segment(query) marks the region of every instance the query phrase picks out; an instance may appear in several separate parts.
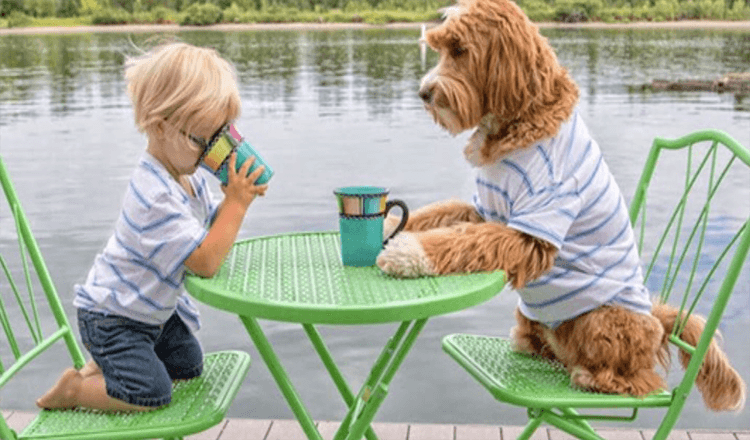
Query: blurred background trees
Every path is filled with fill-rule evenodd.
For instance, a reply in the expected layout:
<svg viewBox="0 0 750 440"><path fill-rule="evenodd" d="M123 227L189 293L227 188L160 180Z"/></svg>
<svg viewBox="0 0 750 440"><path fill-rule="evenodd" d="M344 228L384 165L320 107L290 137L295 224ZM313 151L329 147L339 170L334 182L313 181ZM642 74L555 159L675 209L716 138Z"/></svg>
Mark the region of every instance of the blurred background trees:
<svg viewBox="0 0 750 440"><path fill-rule="evenodd" d="M204 25L222 22L351 22L384 23L397 21L414 22L440 20L438 9L450 5L453 0L0 0L0 26L55 25L53 18L74 18L73 24L166 23ZM750 0L516 0L533 21L581 22L590 21L617 22L678 20L687 19L750 20Z"/></svg>

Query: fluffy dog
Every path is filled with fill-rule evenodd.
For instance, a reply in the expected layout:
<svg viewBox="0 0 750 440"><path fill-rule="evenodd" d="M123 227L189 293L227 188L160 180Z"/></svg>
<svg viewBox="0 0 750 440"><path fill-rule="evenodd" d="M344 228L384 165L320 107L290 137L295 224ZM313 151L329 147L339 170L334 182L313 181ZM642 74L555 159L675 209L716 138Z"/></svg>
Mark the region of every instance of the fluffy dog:
<svg viewBox="0 0 750 440"><path fill-rule="evenodd" d="M667 386L655 367L668 364L667 338L680 313L666 304L652 303L644 282L625 203L595 141L577 111L578 88L538 30L515 4L508 0L462 0L447 11L443 24L427 32L424 39L440 56L439 63L423 79L419 94L437 123L453 134L475 129L464 151L465 158L478 169L473 204L448 200L423 207L411 214L403 232L390 241L378 257L378 266L388 274L405 277L503 269L520 296L512 337L516 350L561 361L568 368L574 385L601 392L642 396ZM696 381L707 406L715 410L741 409L745 399L745 384L714 341ZM704 325L700 317L691 317L681 338L694 345ZM683 367L690 357L681 352Z"/></svg>

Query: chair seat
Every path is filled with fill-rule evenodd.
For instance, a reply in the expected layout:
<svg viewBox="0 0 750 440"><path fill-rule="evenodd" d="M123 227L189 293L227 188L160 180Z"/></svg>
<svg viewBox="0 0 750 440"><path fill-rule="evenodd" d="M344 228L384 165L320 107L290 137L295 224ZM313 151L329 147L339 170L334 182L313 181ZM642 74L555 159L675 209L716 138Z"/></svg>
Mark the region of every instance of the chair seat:
<svg viewBox="0 0 750 440"><path fill-rule="evenodd" d="M442 345L444 350L461 365L491 393L497 400L515 405L536 408L557 408L561 407L590 408L650 407L669 406L672 398L671 393L664 391L640 398L630 396L605 394L582 390L571 386L569 374L562 364L516 352L511 347L511 342L505 338L460 334L455 334L444 337Z"/></svg>
<svg viewBox="0 0 750 440"><path fill-rule="evenodd" d="M224 418L229 407L248 372L250 364L250 355L240 351L224 351L205 355L203 372L200 377L184 381L178 381L173 384L173 397L171 403L160 409L148 412L120 413L106 413L84 409L66 410L42 410L38 416L20 435L20 439L104 439L108 440L182 436L205 430L217 424Z"/></svg>

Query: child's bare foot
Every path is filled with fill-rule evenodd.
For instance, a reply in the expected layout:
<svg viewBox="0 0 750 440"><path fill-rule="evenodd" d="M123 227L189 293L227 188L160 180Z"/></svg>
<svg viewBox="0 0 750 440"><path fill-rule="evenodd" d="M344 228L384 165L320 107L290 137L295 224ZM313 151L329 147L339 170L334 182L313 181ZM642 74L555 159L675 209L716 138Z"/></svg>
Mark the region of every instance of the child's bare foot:
<svg viewBox="0 0 750 440"><path fill-rule="evenodd" d="M73 408L77 406L77 396L80 384L83 379L79 372L73 368L67 368L63 373L54 386L46 393L35 402L37 406L44 409L56 409Z"/></svg>
<svg viewBox="0 0 750 440"><path fill-rule="evenodd" d="M92 360L88 361L80 370L78 370L82 378L84 378L98 374L101 376L102 372L98 365Z"/></svg>

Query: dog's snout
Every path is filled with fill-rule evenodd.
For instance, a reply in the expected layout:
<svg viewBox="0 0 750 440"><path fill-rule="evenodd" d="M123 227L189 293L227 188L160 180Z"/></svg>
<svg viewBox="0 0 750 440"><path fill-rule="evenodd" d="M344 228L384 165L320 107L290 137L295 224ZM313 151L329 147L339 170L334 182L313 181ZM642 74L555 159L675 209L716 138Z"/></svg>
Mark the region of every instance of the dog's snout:
<svg viewBox="0 0 750 440"><path fill-rule="evenodd" d="M418 93L419 97L426 103L431 103L433 95L433 92L432 87L427 86L421 88Z"/></svg>

